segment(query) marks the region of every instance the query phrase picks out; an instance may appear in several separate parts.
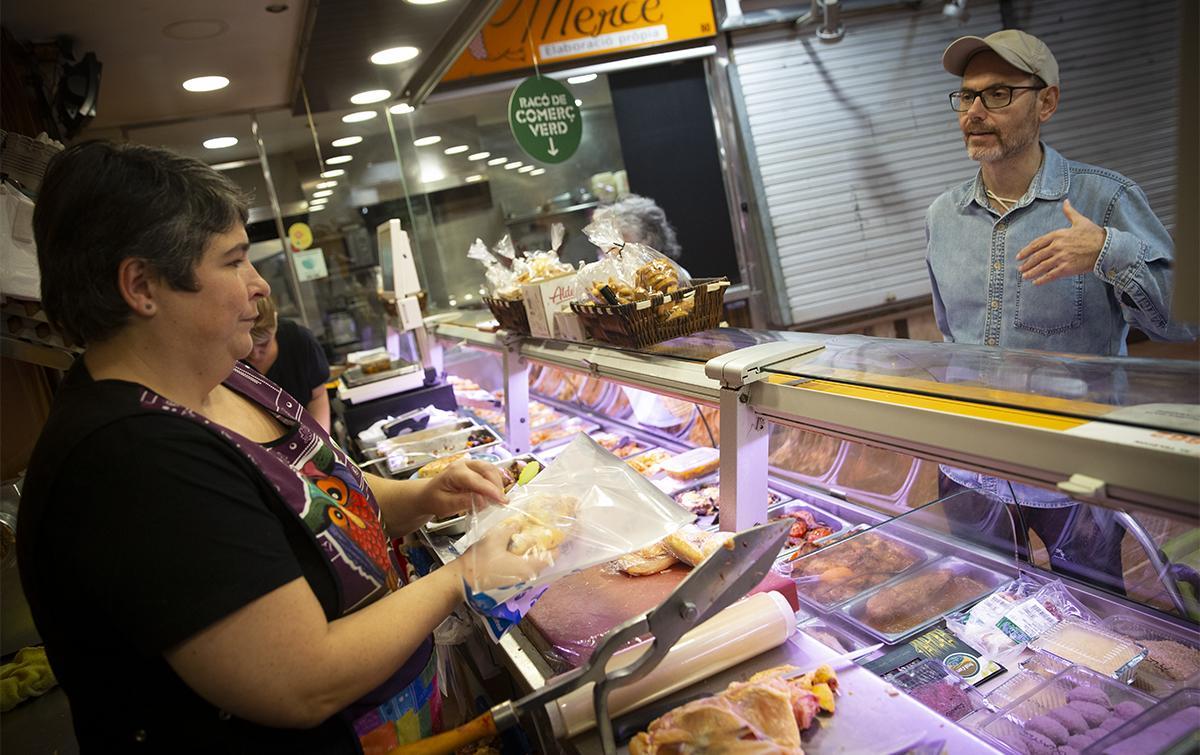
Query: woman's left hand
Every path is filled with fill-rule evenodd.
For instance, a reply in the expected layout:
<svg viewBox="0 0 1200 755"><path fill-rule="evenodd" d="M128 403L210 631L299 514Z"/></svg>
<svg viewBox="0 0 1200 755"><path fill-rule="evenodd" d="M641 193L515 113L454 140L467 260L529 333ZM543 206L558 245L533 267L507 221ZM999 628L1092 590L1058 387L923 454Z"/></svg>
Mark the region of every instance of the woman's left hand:
<svg viewBox="0 0 1200 755"><path fill-rule="evenodd" d="M470 508L473 494L485 500L481 503L506 503L503 487L504 482L502 472L494 465L479 460L465 460L454 463L437 476L429 480L420 505L425 512L436 517L446 517L458 514Z"/></svg>

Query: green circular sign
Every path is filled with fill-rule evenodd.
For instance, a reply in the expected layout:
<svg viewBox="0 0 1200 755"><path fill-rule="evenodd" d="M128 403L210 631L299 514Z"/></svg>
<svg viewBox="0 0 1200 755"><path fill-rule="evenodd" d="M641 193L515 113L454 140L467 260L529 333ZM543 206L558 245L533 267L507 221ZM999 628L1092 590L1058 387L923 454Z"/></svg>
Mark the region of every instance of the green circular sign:
<svg viewBox="0 0 1200 755"><path fill-rule="evenodd" d="M525 80L512 92L509 105L509 124L514 137L524 152L534 159L549 164L563 163L577 151L582 135L582 123L581 114L573 95L567 87L556 80L536 76Z"/></svg>

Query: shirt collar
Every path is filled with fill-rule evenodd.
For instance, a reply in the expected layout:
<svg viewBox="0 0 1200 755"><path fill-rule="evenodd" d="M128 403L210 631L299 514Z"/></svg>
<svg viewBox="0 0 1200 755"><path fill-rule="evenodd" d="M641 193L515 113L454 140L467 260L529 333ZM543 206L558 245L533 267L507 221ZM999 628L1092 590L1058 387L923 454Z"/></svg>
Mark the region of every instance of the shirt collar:
<svg viewBox="0 0 1200 755"><path fill-rule="evenodd" d="M1066 196L1069 188L1070 178L1068 161L1058 152L1041 141L1043 152L1043 161L1031 184L1033 199L1057 200ZM959 204L961 210L973 201L985 208L989 208L989 201L986 195L980 169Z"/></svg>

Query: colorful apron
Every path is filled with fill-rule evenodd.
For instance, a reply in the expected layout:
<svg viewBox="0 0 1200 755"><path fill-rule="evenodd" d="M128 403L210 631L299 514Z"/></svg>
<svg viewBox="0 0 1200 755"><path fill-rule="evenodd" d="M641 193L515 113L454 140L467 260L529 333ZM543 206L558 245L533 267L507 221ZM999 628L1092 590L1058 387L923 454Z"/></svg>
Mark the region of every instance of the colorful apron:
<svg viewBox="0 0 1200 755"><path fill-rule="evenodd" d="M277 492L284 503L305 523L327 561L338 585L338 617L370 604L401 586L400 572L382 522L379 506L359 469L291 395L239 362L223 384L268 411L290 429L287 435L272 444L258 444L149 390L142 392L142 408L167 412L200 424L245 455ZM428 639L392 678L343 712L367 754L383 751L439 732L441 708L432 642Z"/></svg>

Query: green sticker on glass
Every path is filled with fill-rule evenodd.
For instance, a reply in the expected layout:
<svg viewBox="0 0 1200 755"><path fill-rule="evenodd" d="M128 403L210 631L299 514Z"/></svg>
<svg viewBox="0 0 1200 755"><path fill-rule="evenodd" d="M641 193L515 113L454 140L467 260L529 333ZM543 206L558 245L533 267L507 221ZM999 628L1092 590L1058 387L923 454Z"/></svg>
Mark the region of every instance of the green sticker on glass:
<svg viewBox="0 0 1200 755"><path fill-rule="evenodd" d="M581 114L573 95L567 87L556 80L536 76L525 80L512 92L509 105L509 121L511 130L520 147L533 159L550 164L563 163L575 153L581 141L582 131Z"/></svg>

